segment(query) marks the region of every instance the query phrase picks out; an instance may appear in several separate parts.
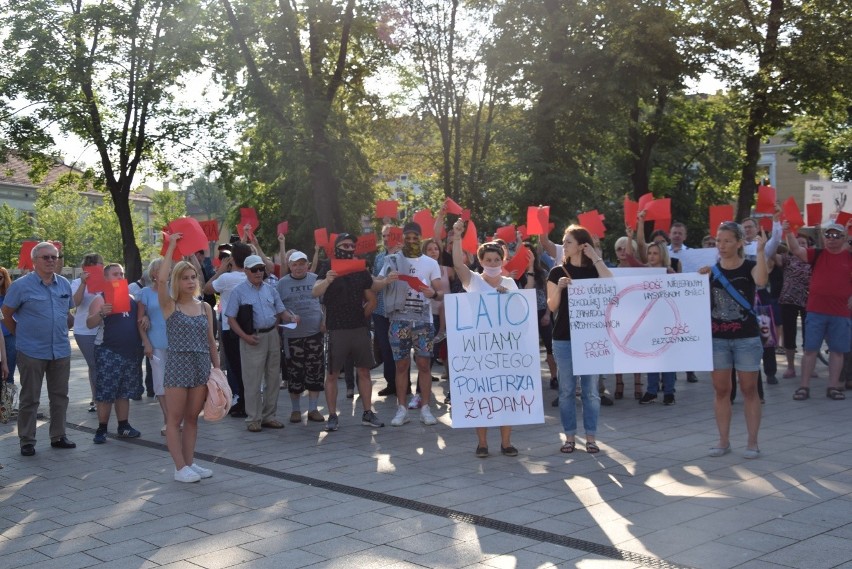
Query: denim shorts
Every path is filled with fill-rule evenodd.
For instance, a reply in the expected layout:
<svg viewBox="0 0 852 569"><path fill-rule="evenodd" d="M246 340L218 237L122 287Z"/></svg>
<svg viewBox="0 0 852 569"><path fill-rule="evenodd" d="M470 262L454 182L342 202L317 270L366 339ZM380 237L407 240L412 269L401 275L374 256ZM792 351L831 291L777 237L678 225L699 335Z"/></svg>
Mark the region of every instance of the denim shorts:
<svg viewBox="0 0 852 569"><path fill-rule="evenodd" d="M745 372L754 372L759 371L763 354L763 347L760 337L732 339L712 339L713 349L713 370L721 370L734 369Z"/></svg>
<svg viewBox="0 0 852 569"><path fill-rule="evenodd" d="M805 329L804 334L805 339L804 346L804 351L818 351L821 347L823 340L825 340L831 352L846 353L850 351L850 342L852 338L852 319L846 317L813 312L808 312L804 325Z"/></svg>

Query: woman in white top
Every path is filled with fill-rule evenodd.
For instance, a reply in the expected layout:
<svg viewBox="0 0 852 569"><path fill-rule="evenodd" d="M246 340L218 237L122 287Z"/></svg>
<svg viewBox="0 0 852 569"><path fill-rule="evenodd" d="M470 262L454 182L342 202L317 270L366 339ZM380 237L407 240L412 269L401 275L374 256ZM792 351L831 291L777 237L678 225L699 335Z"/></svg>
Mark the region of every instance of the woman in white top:
<svg viewBox="0 0 852 569"><path fill-rule="evenodd" d="M472 271L465 263L461 243L465 223L460 219L453 226L454 233L453 240L453 257L454 269L464 288L467 292L489 292L495 290L501 294L509 290L517 290L517 285L512 278L502 276L504 251L502 247L496 243L491 242L482 244L477 251L477 257L483 270L483 275ZM500 426L501 442L501 453L507 456L517 456L518 452L510 443L511 426ZM487 429L483 427L477 427L476 432L478 439L476 457L483 458L488 457L487 438Z"/></svg>
<svg viewBox="0 0 852 569"><path fill-rule="evenodd" d="M84 269L79 278L73 280L71 284L73 298L76 308L73 327L74 338L87 364L88 374L92 397L88 411L94 413L96 409L94 401L96 372L95 367L95 340L99 326L88 328L86 323L91 303L98 295L87 290L86 282L89 275ZM102 271L103 259L100 254L90 253L84 256L82 264L83 268L96 266L100 265Z"/></svg>

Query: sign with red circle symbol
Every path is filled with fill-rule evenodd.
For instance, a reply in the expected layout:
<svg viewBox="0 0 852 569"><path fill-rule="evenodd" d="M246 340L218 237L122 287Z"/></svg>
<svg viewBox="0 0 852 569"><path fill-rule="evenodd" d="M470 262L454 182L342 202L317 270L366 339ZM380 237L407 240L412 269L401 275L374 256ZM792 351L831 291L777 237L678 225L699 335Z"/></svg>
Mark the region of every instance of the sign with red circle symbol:
<svg viewBox="0 0 852 569"><path fill-rule="evenodd" d="M681 275L637 276L622 276L611 279L592 279L575 282L569 289L569 313L574 374L682 371L702 371L712 369L712 343L710 319L709 284L706 276L690 273Z"/></svg>

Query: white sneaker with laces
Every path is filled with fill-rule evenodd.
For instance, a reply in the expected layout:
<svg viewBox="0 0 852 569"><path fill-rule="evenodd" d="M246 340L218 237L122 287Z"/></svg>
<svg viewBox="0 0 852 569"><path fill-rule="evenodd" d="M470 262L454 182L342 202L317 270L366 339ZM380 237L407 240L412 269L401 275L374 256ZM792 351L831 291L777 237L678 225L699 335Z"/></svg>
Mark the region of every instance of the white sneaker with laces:
<svg viewBox="0 0 852 569"><path fill-rule="evenodd" d="M408 405L409 410L410 409L416 409L420 408L421 404L421 398L420 394L416 393L412 396L412 397Z"/></svg>
<svg viewBox="0 0 852 569"><path fill-rule="evenodd" d="M205 468L200 466L195 463L190 465L189 464L189 468L199 475L201 479L205 479L209 478L213 476L213 470Z"/></svg>
<svg viewBox="0 0 852 569"><path fill-rule="evenodd" d="M437 422L436 418L433 415L428 405L424 405L421 409L421 413L420 420L423 424L428 426L435 425Z"/></svg>
<svg viewBox="0 0 852 569"><path fill-rule="evenodd" d="M397 412L391 422L391 426L395 426L396 427L401 426L408 422L409 422L408 411L406 407L399 404Z"/></svg>
<svg viewBox="0 0 852 569"><path fill-rule="evenodd" d="M179 482L189 483L196 482L200 481L201 477L198 473L188 466L184 466L181 470L175 470L174 479Z"/></svg>

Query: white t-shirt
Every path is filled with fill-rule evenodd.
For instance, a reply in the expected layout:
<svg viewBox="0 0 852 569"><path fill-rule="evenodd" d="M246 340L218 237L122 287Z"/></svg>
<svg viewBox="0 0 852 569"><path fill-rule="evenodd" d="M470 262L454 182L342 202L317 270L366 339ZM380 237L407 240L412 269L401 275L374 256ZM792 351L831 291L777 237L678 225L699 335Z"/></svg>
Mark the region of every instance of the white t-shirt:
<svg viewBox="0 0 852 569"><path fill-rule="evenodd" d="M86 323L90 306L93 300L99 295L90 293L87 289L83 293L83 298L81 304L76 309L74 318L73 333L76 335L96 335L100 325L93 328L87 328ZM81 278L75 278L71 284L72 296L77 292L82 283Z"/></svg>
<svg viewBox="0 0 852 569"><path fill-rule="evenodd" d="M405 311L394 315L394 319L400 320L431 321L431 304L424 294L409 287L407 293L405 305ZM408 275L417 277L424 285L432 287L432 280L441 280L441 271L437 261L424 255L414 258L405 258L409 268ZM395 268L387 260L381 274L384 276Z"/></svg>
<svg viewBox="0 0 852 569"><path fill-rule="evenodd" d="M471 280L465 288L466 292L491 292L497 289L486 282L480 273L471 272ZM501 286L508 290L518 290L517 284L511 277L501 276Z"/></svg>
<svg viewBox="0 0 852 569"><path fill-rule="evenodd" d="M212 281L212 286L215 291L220 294L218 309L220 316L227 305L231 293L236 286L247 280L246 274L240 269L222 274L216 280ZM230 330L228 319L223 317L222 319L222 330Z"/></svg>

